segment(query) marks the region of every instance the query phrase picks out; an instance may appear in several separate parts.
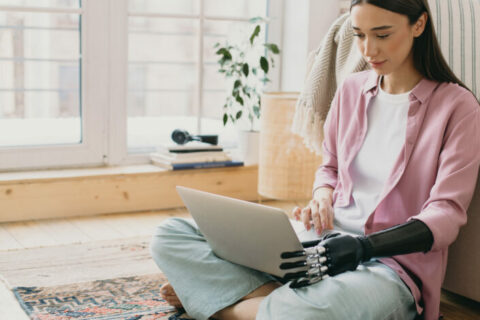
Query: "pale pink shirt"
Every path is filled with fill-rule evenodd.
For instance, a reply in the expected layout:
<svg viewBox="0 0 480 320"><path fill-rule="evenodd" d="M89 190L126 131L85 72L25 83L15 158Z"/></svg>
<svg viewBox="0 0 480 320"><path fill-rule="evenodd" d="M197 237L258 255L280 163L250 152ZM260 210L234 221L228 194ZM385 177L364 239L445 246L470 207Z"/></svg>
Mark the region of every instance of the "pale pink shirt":
<svg viewBox="0 0 480 320"><path fill-rule="evenodd" d="M369 216L365 224L365 235L416 219L423 221L433 233L434 241L432 249L427 253L416 253L381 259L383 263L393 268L410 289L415 299L419 313L423 311L426 320L438 320L441 288L446 269L448 247L456 238L460 228L467 220L466 211L470 203L476 183L480 161L480 107L472 93L456 84L438 82L422 79L410 93L406 134L403 149L396 160L382 192L378 206ZM334 188L333 199L335 208L349 206L352 198L351 164L362 145L367 131L367 109L371 100L378 92L378 76L373 70L350 75L338 89L324 127L323 163L316 172L314 190L325 185Z"/></svg>

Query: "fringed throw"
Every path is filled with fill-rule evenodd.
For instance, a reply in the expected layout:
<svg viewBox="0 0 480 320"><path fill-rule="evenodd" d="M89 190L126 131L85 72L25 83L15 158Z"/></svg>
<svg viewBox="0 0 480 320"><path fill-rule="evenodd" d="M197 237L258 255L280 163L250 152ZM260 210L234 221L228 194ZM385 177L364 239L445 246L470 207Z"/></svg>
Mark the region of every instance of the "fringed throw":
<svg viewBox="0 0 480 320"><path fill-rule="evenodd" d="M296 105L296 109L292 125L292 132L301 136L307 147L319 154L321 153L321 146L323 139L323 126L337 88L349 74L365 70L369 68L367 64L354 44L351 23L348 12L338 18L332 25L324 38L320 47L315 51L310 53L308 70L305 82L304 88L300 95Z"/></svg>

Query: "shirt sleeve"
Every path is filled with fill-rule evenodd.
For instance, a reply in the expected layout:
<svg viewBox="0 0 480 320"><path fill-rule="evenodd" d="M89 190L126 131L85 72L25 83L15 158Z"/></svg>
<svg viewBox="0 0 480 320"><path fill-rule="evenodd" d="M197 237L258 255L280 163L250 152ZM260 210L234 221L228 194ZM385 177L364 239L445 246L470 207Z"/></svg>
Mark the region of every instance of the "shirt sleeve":
<svg viewBox="0 0 480 320"><path fill-rule="evenodd" d="M337 160L337 143L338 121L339 110L341 98L340 96L341 86L336 92L324 124L324 140L322 144L322 163L316 171L314 180L313 193L319 188L324 187L330 187L335 189L337 184L338 163Z"/></svg>
<svg viewBox="0 0 480 320"><path fill-rule="evenodd" d="M437 177L428 199L419 214L410 218L423 221L430 229L434 238L432 250L444 249L454 242L458 235L461 226L467 222L467 210L472 198L476 184L480 161L480 108L475 100L475 107L473 111L448 126L444 138L444 146L439 156Z"/></svg>

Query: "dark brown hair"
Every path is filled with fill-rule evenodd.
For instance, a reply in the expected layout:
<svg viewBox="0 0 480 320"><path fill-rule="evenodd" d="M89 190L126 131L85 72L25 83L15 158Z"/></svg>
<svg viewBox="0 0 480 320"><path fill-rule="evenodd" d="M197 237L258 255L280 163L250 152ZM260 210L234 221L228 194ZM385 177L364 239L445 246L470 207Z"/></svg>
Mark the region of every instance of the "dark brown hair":
<svg viewBox="0 0 480 320"><path fill-rule="evenodd" d="M411 25L415 24L423 13L427 13L428 17L424 31L421 36L414 39L413 52L414 66L425 78L441 82L449 82L456 83L469 90L463 82L456 77L444 58L439 45L432 22L431 12L427 0L352 0L350 10L356 5L366 3L397 13L407 16Z"/></svg>

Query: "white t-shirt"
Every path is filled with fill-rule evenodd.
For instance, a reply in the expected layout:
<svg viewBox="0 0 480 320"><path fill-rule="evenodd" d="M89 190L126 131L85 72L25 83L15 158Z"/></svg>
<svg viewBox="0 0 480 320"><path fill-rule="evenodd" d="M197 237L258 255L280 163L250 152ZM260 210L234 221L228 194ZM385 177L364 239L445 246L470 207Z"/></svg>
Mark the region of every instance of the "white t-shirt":
<svg viewBox="0 0 480 320"><path fill-rule="evenodd" d="M348 232L359 234L364 234L364 225L370 214L375 210L387 179L405 143L406 129L409 105L409 92L400 94L391 94L384 92L379 84L379 93L371 100L371 104L367 110L368 128L364 142L357 155L351 165L350 171L353 184L352 194L353 200L349 206L334 208L335 214L334 222L335 226Z"/></svg>

